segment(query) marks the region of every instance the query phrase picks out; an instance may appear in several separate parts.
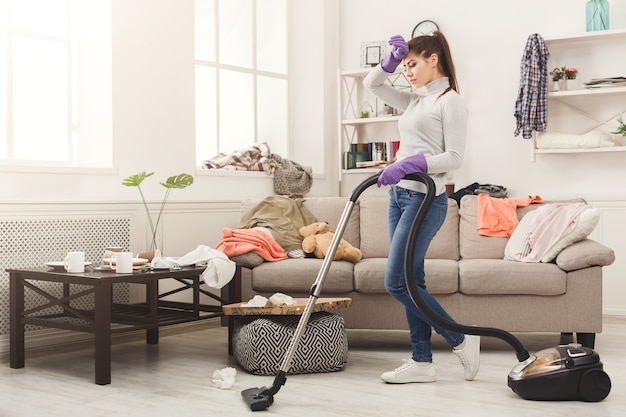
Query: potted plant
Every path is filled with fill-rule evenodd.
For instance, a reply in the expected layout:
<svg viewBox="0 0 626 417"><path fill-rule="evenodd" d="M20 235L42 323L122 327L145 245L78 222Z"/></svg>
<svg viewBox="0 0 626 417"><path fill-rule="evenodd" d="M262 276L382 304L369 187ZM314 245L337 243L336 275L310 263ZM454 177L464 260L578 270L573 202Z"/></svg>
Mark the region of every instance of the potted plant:
<svg viewBox="0 0 626 417"><path fill-rule="evenodd" d="M617 120L619 124L617 130L611 133L620 135L626 137L626 125L623 120L622 115L620 115L617 119Z"/></svg>
<svg viewBox="0 0 626 417"><path fill-rule="evenodd" d="M157 217L156 222L153 221L146 201L140 185L147 178L155 174L153 172L147 173L143 171L125 178L122 182L122 184L129 187L137 187L139 191L146 213L149 223L152 235L150 250L157 250L156 235L159 223L167 200L172 189L183 189L193 184L194 179L191 175L184 173L170 177L164 182L159 183L166 189Z"/></svg>
<svg viewBox="0 0 626 417"><path fill-rule="evenodd" d="M561 89L568 89L567 80L572 80L576 79L578 72L577 68L569 68L565 66L561 67L557 67L549 73L553 82L553 90L557 91Z"/></svg>

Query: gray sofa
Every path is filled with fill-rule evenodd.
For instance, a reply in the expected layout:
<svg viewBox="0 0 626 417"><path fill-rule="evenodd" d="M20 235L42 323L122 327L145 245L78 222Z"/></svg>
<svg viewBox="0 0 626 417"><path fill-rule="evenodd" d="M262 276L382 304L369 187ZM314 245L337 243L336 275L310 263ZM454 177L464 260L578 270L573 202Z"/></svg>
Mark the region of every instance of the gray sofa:
<svg viewBox="0 0 626 417"><path fill-rule="evenodd" d="M448 217L428 250L425 265L427 287L456 321L466 324L501 328L511 332L554 332L562 334L562 342L570 341L574 335L584 346L593 347L596 334L602 331L602 267L614 262L614 251L588 238L563 249L553 263L528 263L504 260L504 251L508 238L482 236L477 233L477 196L464 196L459 208L455 200L449 199ZM347 329L407 329L404 308L385 292L383 279L389 245L387 225L387 197L365 197L358 201L353 210L343 237L362 251L363 259L355 264L343 261L333 262L323 286L322 297L352 297L352 307L334 311L343 316ZM231 302L248 301L258 294L268 297L278 291L294 297L308 297L309 291L319 272L322 260L306 258L262 263L258 265L238 265L236 276L226 290ZM304 205L321 221L328 221L334 231L347 199L338 197L306 199ZM242 202L242 215L255 206L258 201L249 200ZM516 210L519 218L539 205L533 204Z"/></svg>

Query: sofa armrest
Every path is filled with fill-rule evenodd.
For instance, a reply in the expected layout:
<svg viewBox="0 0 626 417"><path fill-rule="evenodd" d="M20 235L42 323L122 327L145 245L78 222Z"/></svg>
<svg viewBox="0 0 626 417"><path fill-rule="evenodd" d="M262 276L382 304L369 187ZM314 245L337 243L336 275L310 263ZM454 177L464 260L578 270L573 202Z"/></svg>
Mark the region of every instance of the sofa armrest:
<svg viewBox="0 0 626 417"><path fill-rule="evenodd" d="M597 242L590 239L585 239L568 246L559 253L556 258L556 264L562 269L566 271L571 271L585 268L593 266L607 266L612 264L616 258L613 250Z"/></svg>

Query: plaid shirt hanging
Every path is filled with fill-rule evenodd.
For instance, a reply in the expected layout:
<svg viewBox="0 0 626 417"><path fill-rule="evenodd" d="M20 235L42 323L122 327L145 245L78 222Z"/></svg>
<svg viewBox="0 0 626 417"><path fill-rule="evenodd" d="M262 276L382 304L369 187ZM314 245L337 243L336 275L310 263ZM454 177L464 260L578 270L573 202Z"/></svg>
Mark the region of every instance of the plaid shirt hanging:
<svg viewBox="0 0 626 417"><path fill-rule="evenodd" d="M545 132L547 125L547 87L548 75L547 64L550 53L545 45L543 38L538 34L531 34L528 39L525 48L520 67L521 73L518 97L515 104L515 115L517 122L515 133L517 137L521 131L523 139L528 139L532 138L532 131Z"/></svg>

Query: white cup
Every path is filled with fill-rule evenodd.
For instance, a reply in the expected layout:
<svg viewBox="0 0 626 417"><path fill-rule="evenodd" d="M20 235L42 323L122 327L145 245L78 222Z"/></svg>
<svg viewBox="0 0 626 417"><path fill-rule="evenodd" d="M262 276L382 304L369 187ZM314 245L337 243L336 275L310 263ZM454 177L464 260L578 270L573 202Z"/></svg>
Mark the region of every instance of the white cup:
<svg viewBox="0 0 626 417"><path fill-rule="evenodd" d="M64 267L68 273L83 273L85 265L85 256L84 252L77 251L67 252L67 256L64 259Z"/></svg>
<svg viewBox="0 0 626 417"><path fill-rule="evenodd" d="M110 268L116 270L117 273L133 273L133 264L134 254L131 252L117 252L110 258L108 260Z"/></svg>

